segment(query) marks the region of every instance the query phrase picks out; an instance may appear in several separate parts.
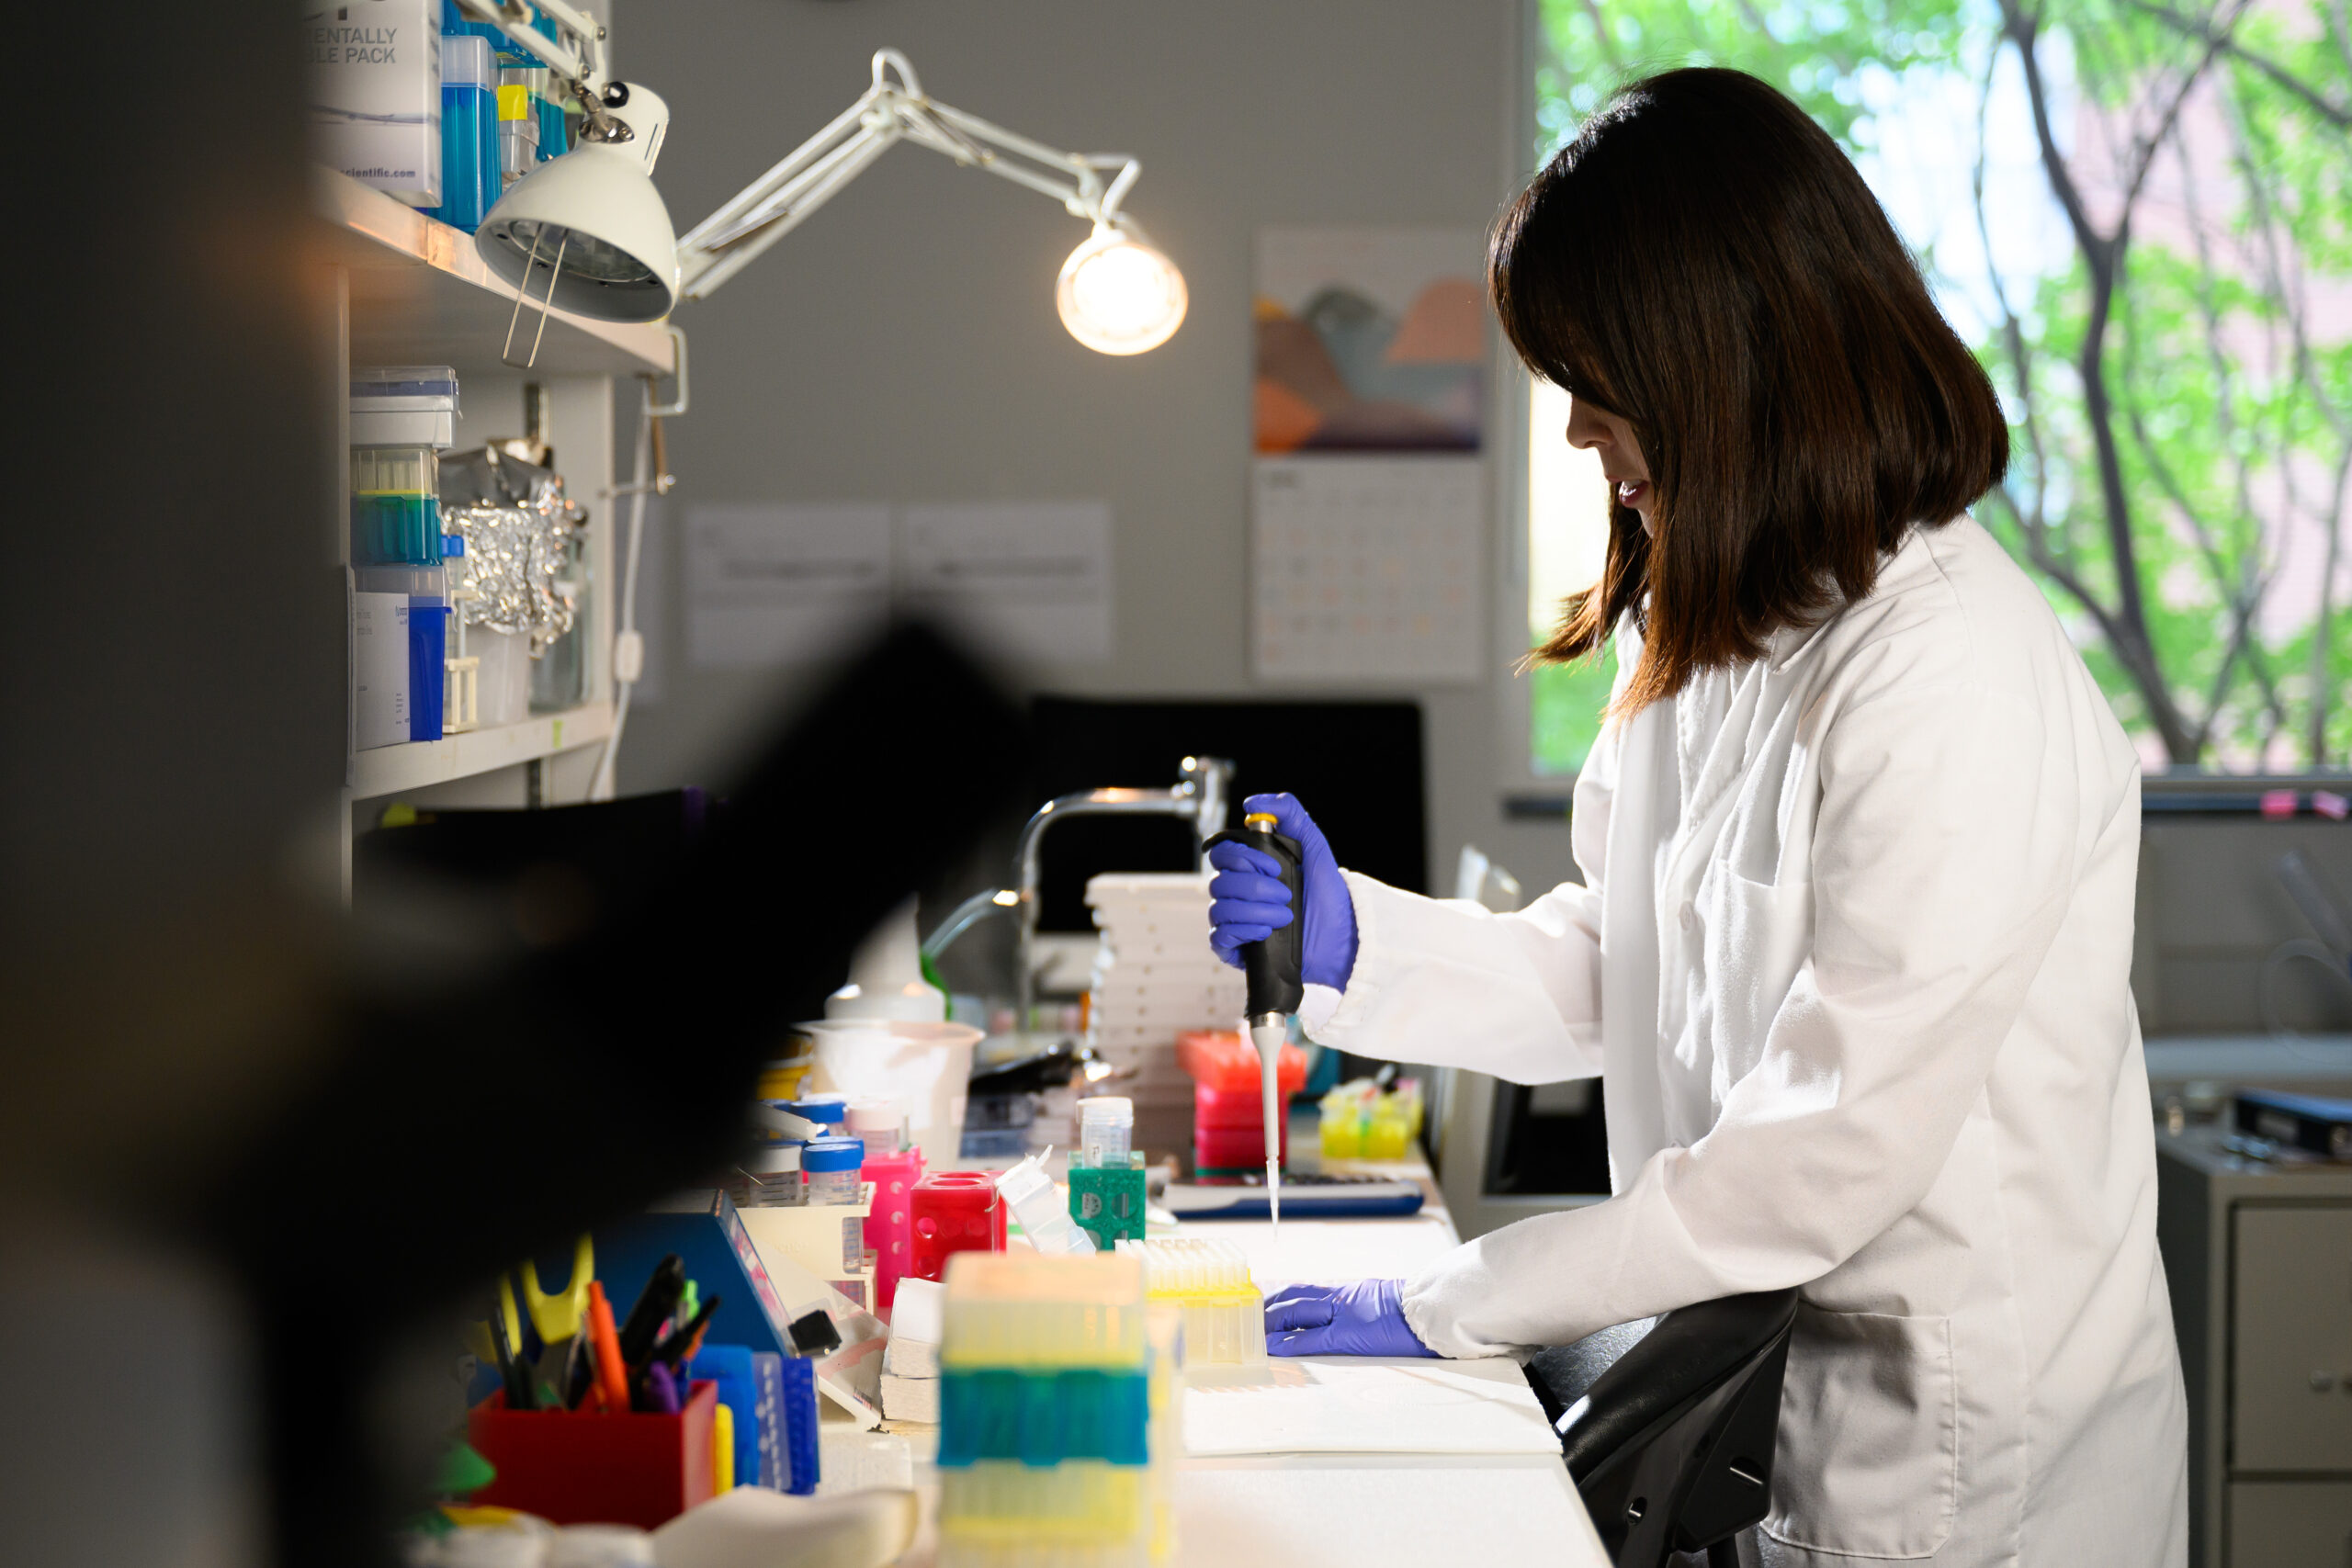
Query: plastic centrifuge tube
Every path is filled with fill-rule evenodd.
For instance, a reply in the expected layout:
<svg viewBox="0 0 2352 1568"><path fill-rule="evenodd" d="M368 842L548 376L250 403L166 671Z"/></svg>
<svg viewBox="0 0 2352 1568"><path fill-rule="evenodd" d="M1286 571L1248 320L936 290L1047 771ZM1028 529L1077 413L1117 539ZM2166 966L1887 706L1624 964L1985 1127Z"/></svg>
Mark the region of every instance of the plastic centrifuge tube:
<svg viewBox="0 0 2352 1568"><path fill-rule="evenodd" d="M845 1137L821 1137L809 1140L803 1147L801 1161L808 1205L854 1204L858 1201L862 1187L861 1168L864 1158L864 1146L857 1139Z"/></svg>
<svg viewBox="0 0 2352 1568"><path fill-rule="evenodd" d="M1091 1168L1125 1169L1129 1168L1134 1116L1133 1101L1125 1097L1091 1097L1077 1102L1080 1119L1080 1165Z"/></svg>
<svg viewBox="0 0 2352 1568"><path fill-rule="evenodd" d="M906 1148L905 1117L896 1100L888 1099L854 1100L847 1103L843 1125L848 1135L856 1136L864 1142L868 1158L895 1154Z"/></svg>

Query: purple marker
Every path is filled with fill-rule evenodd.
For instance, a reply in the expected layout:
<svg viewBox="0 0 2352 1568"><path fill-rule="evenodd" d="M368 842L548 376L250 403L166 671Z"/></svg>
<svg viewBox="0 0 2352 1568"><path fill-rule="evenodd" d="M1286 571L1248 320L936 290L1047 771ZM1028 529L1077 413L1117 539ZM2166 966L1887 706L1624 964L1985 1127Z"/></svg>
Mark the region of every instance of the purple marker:
<svg viewBox="0 0 2352 1568"><path fill-rule="evenodd" d="M674 1416L680 1414L681 1407L676 1382L668 1366L657 1360L648 1366L643 1375L643 1389L645 1404L649 1413Z"/></svg>

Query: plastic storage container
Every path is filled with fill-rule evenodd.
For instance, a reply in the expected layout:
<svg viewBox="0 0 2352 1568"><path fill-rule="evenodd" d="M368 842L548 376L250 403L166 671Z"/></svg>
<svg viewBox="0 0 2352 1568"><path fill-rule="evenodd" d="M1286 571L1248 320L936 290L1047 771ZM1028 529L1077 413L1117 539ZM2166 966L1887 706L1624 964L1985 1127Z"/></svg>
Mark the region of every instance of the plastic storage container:
<svg viewBox="0 0 2352 1568"><path fill-rule="evenodd" d="M922 1176L910 1195L911 1224L910 1259L907 1276L939 1281L951 1255L965 1251L1004 1251L1007 1245L1007 1205L1000 1199L996 1177L982 1172L942 1171Z"/></svg>
<svg viewBox="0 0 2352 1568"><path fill-rule="evenodd" d="M847 1101L842 1125L848 1134L857 1136L865 1145L869 1159L904 1150L908 1146L905 1135L905 1116L896 1101L886 1099L863 1099Z"/></svg>
<svg viewBox="0 0 2352 1568"><path fill-rule="evenodd" d="M431 446L356 446L351 451L351 558L355 564L433 564L444 558L445 547L437 490L438 452Z"/></svg>
<svg viewBox="0 0 2352 1568"><path fill-rule="evenodd" d="M1091 1168L1123 1169L1128 1168L1134 1120L1134 1104L1128 1098L1104 1096L1085 1099L1078 1101L1080 1149L1080 1164Z"/></svg>
<svg viewBox="0 0 2352 1568"><path fill-rule="evenodd" d="M738 1179L730 1184L730 1196L741 1208L798 1207L807 1201L802 1168L803 1145L794 1140L761 1145L746 1156L738 1168Z"/></svg>
<svg viewBox="0 0 2352 1568"><path fill-rule="evenodd" d="M533 94L526 85L501 85L497 91L497 103L502 191L532 172L538 161L540 129Z"/></svg>
<svg viewBox="0 0 2352 1568"><path fill-rule="evenodd" d="M445 33L442 41L442 203L430 213L436 220L466 232L473 233L503 188L500 176L495 62L489 39L477 35Z"/></svg>
<svg viewBox="0 0 2352 1568"><path fill-rule="evenodd" d="M406 600L407 687L404 696L409 740L436 740L442 739L447 615L445 572L436 565L372 565L355 570L355 592L387 608L398 601ZM383 710L371 694L363 664L359 693L356 694L355 723L362 736L379 732L385 722ZM383 637L386 628L378 626L370 636Z"/></svg>
<svg viewBox="0 0 2352 1568"><path fill-rule="evenodd" d="M801 1164L806 1190L806 1202L812 1206L853 1204L860 1200L863 1184L860 1171L864 1158L863 1145L856 1139L842 1137L821 1137L809 1140L801 1150Z"/></svg>
<svg viewBox="0 0 2352 1568"><path fill-rule="evenodd" d="M374 592L356 587L352 597L352 744L360 751L411 740L410 603L407 592Z"/></svg>
<svg viewBox="0 0 2352 1568"><path fill-rule="evenodd" d="M448 366L406 366L354 369L350 385L351 444L355 446L418 446L447 447L454 445L459 391L457 372Z"/></svg>

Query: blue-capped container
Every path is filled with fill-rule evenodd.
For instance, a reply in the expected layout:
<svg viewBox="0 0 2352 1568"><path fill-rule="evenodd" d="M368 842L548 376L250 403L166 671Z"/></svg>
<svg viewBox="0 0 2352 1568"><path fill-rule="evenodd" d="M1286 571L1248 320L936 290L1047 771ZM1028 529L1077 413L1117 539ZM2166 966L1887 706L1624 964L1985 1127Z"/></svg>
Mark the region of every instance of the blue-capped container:
<svg viewBox="0 0 2352 1568"><path fill-rule="evenodd" d="M845 1125L847 1106L846 1096L820 1094L788 1102L783 1102L783 1108L793 1114L837 1132Z"/></svg>
<svg viewBox="0 0 2352 1568"><path fill-rule="evenodd" d="M831 1136L811 1139L803 1146L801 1157L807 1203L810 1205L854 1204L860 1196L865 1152L862 1139Z"/></svg>

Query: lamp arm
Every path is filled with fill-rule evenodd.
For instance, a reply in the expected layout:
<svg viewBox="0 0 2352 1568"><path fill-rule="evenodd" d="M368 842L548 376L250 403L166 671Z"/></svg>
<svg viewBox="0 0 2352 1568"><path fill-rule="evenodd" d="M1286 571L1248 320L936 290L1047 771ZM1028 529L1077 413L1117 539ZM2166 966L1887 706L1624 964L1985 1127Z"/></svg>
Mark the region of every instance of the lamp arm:
<svg viewBox="0 0 2352 1568"><path fill-rule="evenodd" d="M1068 153L928 98L904 55L885 49L873 56L871 85L847 109L680 239L678 250L684 299L706 297L805 220L899 140L910 141L1052 197L1072 214L1102 227L1134 228L1119 212L1119 205L1139 173L1137 162L1123 155Z"/></svg>

